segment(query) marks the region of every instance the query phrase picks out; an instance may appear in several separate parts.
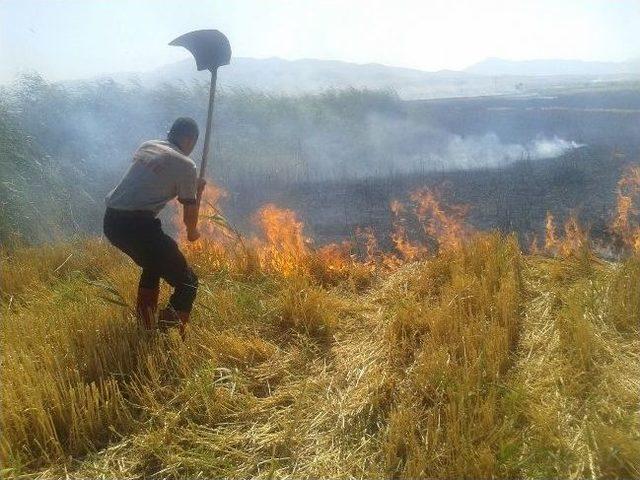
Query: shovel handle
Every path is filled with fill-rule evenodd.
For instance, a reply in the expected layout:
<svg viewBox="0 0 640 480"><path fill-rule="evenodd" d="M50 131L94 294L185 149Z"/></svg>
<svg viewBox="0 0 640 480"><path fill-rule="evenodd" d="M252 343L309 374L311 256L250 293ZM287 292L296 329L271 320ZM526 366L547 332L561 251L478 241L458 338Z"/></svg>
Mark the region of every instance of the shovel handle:
<svg viewBox="0 0 640 480"><path fill-rule="evenodd" d="M204 179L209 155L209 150L213 124L213 113L217 76L217 68L212 70L211 71L211 78L210 85L208 109L205 136L203 148L201 165L199 175L199 179ZM198 191L197 200L198 209L199 211L202 194L202 191Z"/></svg>
<svg viewBox="0 0 640 480"><path fill-rule="evenodd" d="M213 69L211 72L211 79L210 86L208 110L204 142L201 165L199 175L200 179L204 178L209 154L210 140L211 140L213 121L213 112L217 78L217 69Z"/></svg>

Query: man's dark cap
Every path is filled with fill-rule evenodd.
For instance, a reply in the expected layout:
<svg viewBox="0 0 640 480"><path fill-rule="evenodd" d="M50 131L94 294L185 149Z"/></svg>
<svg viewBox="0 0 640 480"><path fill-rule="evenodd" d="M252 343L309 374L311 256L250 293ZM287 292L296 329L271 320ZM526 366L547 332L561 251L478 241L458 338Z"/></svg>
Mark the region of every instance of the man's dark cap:
<svg viewBox="0 0 640 480"><path fill-rule="evenodd" d="M183 138L198 138L199 134L199 129L195 120L188 117L179 117L174 122L168 133L167 137L170 142L174 143Z"/></svg>

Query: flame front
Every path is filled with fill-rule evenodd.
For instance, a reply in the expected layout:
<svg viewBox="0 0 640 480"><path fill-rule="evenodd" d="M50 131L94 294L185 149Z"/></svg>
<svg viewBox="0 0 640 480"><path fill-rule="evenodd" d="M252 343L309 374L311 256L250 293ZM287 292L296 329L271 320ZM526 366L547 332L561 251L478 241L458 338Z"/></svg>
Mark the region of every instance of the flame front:
<svg viewBox="0 0 640 480"><path fill-rule="evenodd" d="M222 243L224 239L229 238L229 233L222 228L216 220L222 218L217 205L219 201L227 196L227 192L222 188L208 181L206 185L201 198L200 205L198 227L203 241L197 242L188 242L181 209L177 209L172 219L174 225L178 232L178 240L186 250L199 250L203 248L205 244L211 242Z"/></svg>
<svg viewBox="0 0 640 480"><path fill-rule="evenodd" d="M639 216L640 210L640 166L629 167L618 183L617 194L617 205L616 214L611 225L611 230L622 241L626 248L630 250L636 254L640 254L640 220Z"/></svg>
<svg viewBox="0 0 640 480"><path fill-rule="evenodd" d="M426 188L415 190L410 196L411 200L415 203L414 211L425 233L437 242L440 248L449 249L459 248L464 241L468 239L473 232L472 228L465 222L469 209L468 205L445 205L436 191Z"/></svg>
<svg viewBox="0 0 640 480"><path fill-rule="evenodd" d="M564 256L575 254L582 250L588 246L588 234L580 224L576 216L572 214L568 217L563 226L564 235L558 235L553 214L547 212L546 222L545 251L552 254Z"/></svg>
<svg viewBox="0 0 640 480"><path fill-rule="evenodd" d="M395 199L389 204L393 218L393 227L390 237L395 250L387 253L381 249L372 227L357 228L353 240L329 244L316 248L304 232L304 224L292 210L279 207L271 203L262 206L255 215L255 222L261 234L247 241L225 220L216 204L227 195L223 189L209 183L203 193L199 224L202 240L192 243L187 242L180 213L175 214L174 220L181 228L179 237L185 251L204 255L198 258L210 259L210 265L223 265L231 255L242 253L247 269L254 265L265 271L274 272L285 276L321 273L323 277L348 274L350 268L357 264L371 270L376 268L393 269L408 261L421 260L437 249L457 249L476 232L465 222L470 207L464 205L446 205L438 191L426 187L410 192L407 205ZM618 183L616 213L610 227L611 232L631 252L640 253L640 167L630 167ZM590 246L588 232L573 214L568 217L559 233L553 213L548 212L546 218L546 232L543 250L549 254L565 256L575 254ZM531 244L531 252L539 252L535 235Z"/></svg>
<svg viewBox="0 0 640 480"><path fill-rule="evenodd" d="M394 216L394 223L391 238L396 249L400 253L404 260L411 261L417 260L420 257L427 254L428 250L427 246L417 242L412 242L408 237L408 233L406 223L404 216L406 209L404 205L397 200L393 200L389 206Z"/></svg>
<svg viewBox="0 0 640 480"><path fill-rule="evenodd" d="M300 270L310 252L308 245L310 241L303 236L303 223L298 220L294 211L279 208L273 204L267 204L260 209L256 218L265 238L265 242L256 241L259 259L262 267L269 270L275 270L286 276L290 275Z"/></svg>

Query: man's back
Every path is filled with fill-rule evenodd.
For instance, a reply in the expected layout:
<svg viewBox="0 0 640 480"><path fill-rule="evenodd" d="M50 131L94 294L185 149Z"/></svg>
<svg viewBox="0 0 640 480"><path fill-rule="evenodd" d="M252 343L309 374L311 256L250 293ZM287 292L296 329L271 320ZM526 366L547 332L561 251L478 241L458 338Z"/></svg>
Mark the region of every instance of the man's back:
<svg viewBox="0 0 640 480"><path fill-rule="evenodd" d="M190 158L180 152L178 147L167 141L161 140L152 140L142 144L135 153L133 157L133 162L119 184L107 195L106 202L108 208L130 211L150 211L155 215L171 200L177 196L182 203L196 202L196 165Z"/></svg>

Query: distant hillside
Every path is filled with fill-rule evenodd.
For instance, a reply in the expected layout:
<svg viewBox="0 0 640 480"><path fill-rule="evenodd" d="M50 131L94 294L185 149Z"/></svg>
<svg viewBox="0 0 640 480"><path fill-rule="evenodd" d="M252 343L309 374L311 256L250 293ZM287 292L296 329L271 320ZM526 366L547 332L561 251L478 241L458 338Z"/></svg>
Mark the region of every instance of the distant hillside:
<svg viewBox="0 0 640 480"><path fill-rule="evenodd" d="M640 75L640 59L623 62L603 62L574 60L548 59L517 61L494 58L488 58L467 68L464 72L477 75L509 75L513 76L566 75L593 76L626 75Z"/></svg>
<svg viewBox="0 0 640 480"><path fill-rule="evenodd" d="M290 61L278 58L258 59L238 57L232 59L232 63L219 70L219 82L223 87L238 88L280 93L301 93L326 90L332 88L344 88L393 89L405 97L436 96L459 96L483 94L489 83L480 77L468 73L451 71L429 72L406 68L387 66L379 64L357 64L339 61L308 59ZM186 59L179 62L167 65L146 74L142 74L142 79L151 83L202 80L208 80L208 72L196 72L192 59Z"/></svg>
<svg viewBox="0 0 640 480"><path fill-rule="evenodd" d="M522 62L513 62L497 59L488 59L462 71L445 70L434 72L376 64L358 64L341 61L311 59L289 60L278 58L261 59L234 57L231 64L220 69L218 78L219 84L222 88L243 89L279 94L298 94L318 92L333 88L391 89L404 99L446 98L514 94L528 94L551 87L583 86L601 81L603 76L612 81L637 77L640 72L640 62L619 64L557 60ZM208 72L197 72L192 58L163 66L149 72L119 73L107 76L117 81L135 80L147 86L154 87L164 83L177 83L208 82Z"/></svg>

